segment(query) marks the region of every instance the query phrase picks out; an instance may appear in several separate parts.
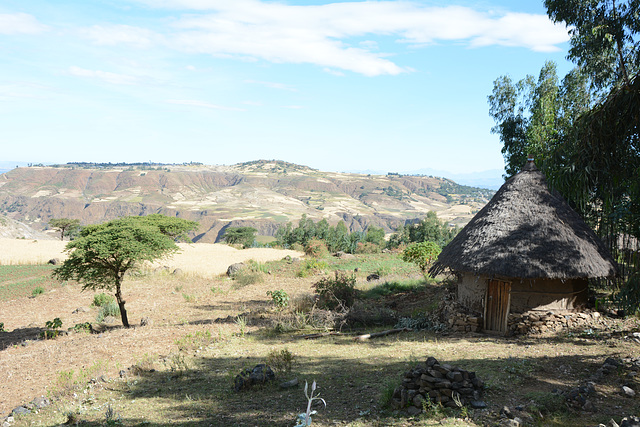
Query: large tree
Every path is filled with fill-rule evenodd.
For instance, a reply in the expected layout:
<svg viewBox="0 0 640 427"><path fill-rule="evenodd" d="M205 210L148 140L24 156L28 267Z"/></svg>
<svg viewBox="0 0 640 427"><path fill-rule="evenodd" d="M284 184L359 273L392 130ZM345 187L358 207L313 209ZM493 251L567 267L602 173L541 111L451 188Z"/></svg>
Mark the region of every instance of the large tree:
<svg viewBox="0 0 640 427"><path fill-rule="evenodd" d="M129 217L113 220L102 224L86 226L77 238L65 246L69 256L52 274L59 280L76 280L83 284L83 290L104 289L114 291L120 310L123 326L130 327L121 288L126 273L141 266L145 261L153 261L179 250L174 239L198 227L196 222L154 215L149 217Z"/></svg>

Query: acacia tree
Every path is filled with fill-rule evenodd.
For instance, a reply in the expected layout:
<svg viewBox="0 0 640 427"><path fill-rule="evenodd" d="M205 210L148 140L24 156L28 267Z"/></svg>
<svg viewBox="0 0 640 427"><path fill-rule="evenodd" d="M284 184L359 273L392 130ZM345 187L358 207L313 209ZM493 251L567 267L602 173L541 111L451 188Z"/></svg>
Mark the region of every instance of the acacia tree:
<svg viewBox="0 0 640 427"><path fill-rule="evenodd" d="M121 289L126 273L138 267L145 261L153 261L170 254L178 250L174 236L157 224L162 224L181 236L197 227L197 222L174 218L155 216L149 217L127 217L110 221L102 224L88 226L82 229L78 238L70 242L66 247L69 257L53 271L53 276L59 280L76 280L83 284L83 290L89 289L93 290L102 289L114 291L120 310L123 325L128 328L129 324Z"/></svg>
<svg viewBox="0 0 640 427"><path fill-rule="evenodd" d="M80 222L78 219L60 218L53 218L47 223L51 228L56 229L60 232L60 240L64 240L65 235L71 237L77 234L80 229Z"/></svg>
<svg viewBox="0 0 640 427"><path fill-rule="evenodd" d="M252 227L230 227L225 230L223 237L224 241L228 244L241 244L244 248L248 248L252 246L255 240L257 230Z"/></svg>

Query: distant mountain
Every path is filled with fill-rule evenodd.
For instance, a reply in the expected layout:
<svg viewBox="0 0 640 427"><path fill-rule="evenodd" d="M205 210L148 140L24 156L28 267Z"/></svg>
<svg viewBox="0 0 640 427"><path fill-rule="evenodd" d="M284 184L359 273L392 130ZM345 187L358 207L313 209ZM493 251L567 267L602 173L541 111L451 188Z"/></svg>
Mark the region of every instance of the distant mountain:
<svg viewBox="0 0 640 427"><path fill-rule="evenodd" d="M23 166L27 166L28 164L29 163L23 162L22 162L0 161L0 174L7 172L17 167Z"/></svg>
<svg viewBox="0 0 640 427"><path fill-rule="evenodd" d="M123 216L157 213L199 221L200 228L193 241L212 242L220 240L227 227L248 226L256 228L261 235L273 235L283 223L296 222L304 215L316 221L325 218L333 224L343 220L351 231L363 230L370 225L381 227L388 232L394 231L397 227L424 217L428 211L435 211L440 218L452 224L463 225L492 197L494 191L460 185L450 180L436 177L392 174L382 175L324 172L304 166L273 160L261 160L229 166L138 164L104 164L82 163L53 166L20 167L0 175L0 213L39 230L46 230L50 218L77 218L84 224L97 223Z"/></svg>
<svg viewBox="0 0 640 427"><path fill-rule="evenodd" d="M504 182L502 175L504 171L500 169L495 169L478 172L464 173L454 173L446 171L428 168L411 171L399 172L404 175L411 175L441 177L449 179L459 184L467 186L496 190L500 188ZM353 169L350 173L356 173L378 175L385 175L389 171L364 170L358 171Z"/></svg>

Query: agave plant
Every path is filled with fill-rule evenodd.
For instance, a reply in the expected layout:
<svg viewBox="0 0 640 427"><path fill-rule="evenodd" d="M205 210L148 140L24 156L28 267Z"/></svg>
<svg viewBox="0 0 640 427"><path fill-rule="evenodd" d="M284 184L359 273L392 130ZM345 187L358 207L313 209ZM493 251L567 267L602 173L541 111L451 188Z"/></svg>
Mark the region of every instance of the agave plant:
<svg viewBox="0 0 640 427"><path fill-rule="evenodd" d="M306 427L311 425L312 420L310 415L315 415L318 411L312 411L311 407L314 400L318 400L322 402L326 408L326 401L318 396L314 396L314 393L317 387L316 383L314 380L311 386L311 394L308 393L308 384L306 380L305 382L304 392L308 402L307 407L306 413L302 413L298 415L297 420L297 424L293 427Z"/></svg>

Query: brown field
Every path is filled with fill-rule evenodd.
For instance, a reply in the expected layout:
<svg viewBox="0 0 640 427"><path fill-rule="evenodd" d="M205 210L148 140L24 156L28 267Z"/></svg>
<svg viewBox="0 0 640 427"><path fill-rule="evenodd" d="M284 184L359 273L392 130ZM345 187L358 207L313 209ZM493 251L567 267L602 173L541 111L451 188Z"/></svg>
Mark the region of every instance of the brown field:
<svg viewBox="0 0 640 427"><path fill-rule="evenodd" d="M242 370L266 362L271 352L285 350L296 356L290 373L279 376L282 381L296 377L300 382L316 380L328 407L319 409L312 426L354 426L501 425L500 408L522 406L534 425L593 426L640 412L640 400L621 396L620 388L623 383L640 392L640 381L622 369L596 383L596 394L590 397L598 411L589 412L551 405L554 389L568 390L583 384L609 357L640 356L640 345L624 337L640 328L637 320L618 321L595 331L567 331L556 335L507 338L476 334L460 335L422 331L407 332L362 342L353 342L353 334L391 328L393 324L378 322L382 314L392 311L398 316L417 316L432 309L443 298L444 286L433 284L393 293L377 299L362 299L352 311L367 320L361 326L344 326L340 334L309 340L299 337L324 328L299 327L280 334L275 326L320 314L308 304L313 284L335 268L349 270L358 265L357 287L364 290L377 286L364 278L377 269L386 269L388 281L419 277L417 269L401 263L391 255L360 256L349 263L332 258L322 260L327 266L306 277L298 277L305 262L291 263L280 261L267 264L270 274L260 273L257 281L241 286L238 282L212 272L235 261L234 254L255 259L264 251L229 251L214 245L189 245L167 265L181 269L187 274L171 274L164 270L131 276L124 284L123 291L132 328L122 329L119 319L102 325L95 321L99 308L91 306L94 292L81 292L78 283L46 288L44 295L19 297L0 303L0 319L7 331L0 334L0 421L14 408L42 395L53 398L53 405L30 415L15 417L13 426L51 426L77 422L81 425L274 426L293 426L295 416L307 407L302 387L283 390L274 384L239 393L232 391L233 377ZM422 415L411 417L391 411L383 405L385 394L401 383L404 371L430 356L475 372L488 384L484 396L488 409L447 412L434 406ZM90 321L98 333L79 332L49 340L37 339L46 322L60 317L64 329ZM278 312L266 292L283 289L291 297L291 307ZM283 258L283 252L271 252L274 260ZM141 318L149 318L150 326L140 326ZM107 409L115 411L115 418L107 419ZM9 283L0 276L0 288Z"/></svg>

